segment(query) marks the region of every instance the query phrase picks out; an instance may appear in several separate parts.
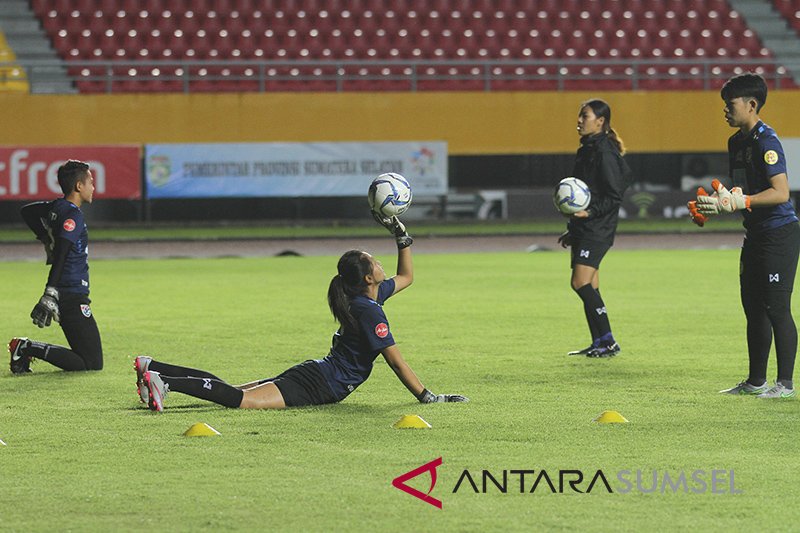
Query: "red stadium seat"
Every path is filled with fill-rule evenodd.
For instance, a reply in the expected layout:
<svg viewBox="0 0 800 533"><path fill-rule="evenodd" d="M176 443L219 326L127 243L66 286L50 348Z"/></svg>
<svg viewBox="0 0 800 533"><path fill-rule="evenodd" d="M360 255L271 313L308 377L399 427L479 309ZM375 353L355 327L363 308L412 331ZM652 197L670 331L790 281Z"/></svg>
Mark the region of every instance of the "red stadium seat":
<svg viewBox="0 0 800 533"><path fill-rule="evenodd" d="M489 80L493 90L527 90L570 88L593 90L631 87L632 76L602 67L597 60L631 58L650 64L666 59L691 61L695 57L749 59L770 57L757 37L725 0L389 0L282 0L120 0L31 0L30 4L59 54L67 60L118 59L122 49L124 59L259 60L458 60L473 59L492 62L499 71ZM347 81L337 80L335 74L274 74L262 84L269 90L409 90L411 84L405 75L377 75L371 71L364 79L357 74ZM418 90L484 90L487 82L483 75L464 74L472 69L456 63L449 67L418 65ZM549 59L591 59L576 73L537 75L506 61ZM695 88L698 82L679 68L672 77L669 69L641 77L642 87ZM262 85L252 80L209 75L192 82L200 90L258 90ZM131 80L125 74L113 85L127 90L183 90L183 86L160 78ZM800 0L772 0L777 9L800 30ZM99 91L99 82L79 78L78 90ZM772 84L782 75L765 70ZM786 74L779 83L792 83Z"/></svg>

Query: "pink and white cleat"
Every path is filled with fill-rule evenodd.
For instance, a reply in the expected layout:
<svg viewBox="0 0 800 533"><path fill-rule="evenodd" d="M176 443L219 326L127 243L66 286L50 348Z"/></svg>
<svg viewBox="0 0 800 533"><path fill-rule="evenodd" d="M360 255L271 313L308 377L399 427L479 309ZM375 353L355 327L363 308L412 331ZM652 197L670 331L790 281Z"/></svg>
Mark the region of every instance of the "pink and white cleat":
<svg viewBox="0 0 800 533"><path fill-rule="evenodd" d="M149 393L146 383L145 385L144 375L148 370L150 362L152 358L145 356L137 356L134 361L134 368L137 375L137 379L136 383L137 387L137 391L140 398L141 403L148 404L149 402Z"/></svg>

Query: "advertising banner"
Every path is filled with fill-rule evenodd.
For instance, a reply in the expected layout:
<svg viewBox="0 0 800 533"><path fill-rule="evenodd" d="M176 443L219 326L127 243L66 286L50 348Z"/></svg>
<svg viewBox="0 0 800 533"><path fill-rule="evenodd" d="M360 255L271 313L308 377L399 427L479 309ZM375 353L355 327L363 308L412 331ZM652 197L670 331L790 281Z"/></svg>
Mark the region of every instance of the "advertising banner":
<svg viewBox="0 0 800 533"><path fill-rule="evenodd" d="M400 173L409 180L415 195L438 195L447 193L447 142L332 142L325 143L176 144L145 145L147 198L280 197L326 197L366 195L369 184L378 175L387 172Z"/></svg>
<svg viewBox="0 0 800 533"><path fill-rule="evenodd" d="M0 146L0 200L48 200L63 195L57 180L57 168L69 159L77 159L89 164L95 180L95 197L99 199L124 199L133 200L141 198L141 162L139 146Z"/></svg>

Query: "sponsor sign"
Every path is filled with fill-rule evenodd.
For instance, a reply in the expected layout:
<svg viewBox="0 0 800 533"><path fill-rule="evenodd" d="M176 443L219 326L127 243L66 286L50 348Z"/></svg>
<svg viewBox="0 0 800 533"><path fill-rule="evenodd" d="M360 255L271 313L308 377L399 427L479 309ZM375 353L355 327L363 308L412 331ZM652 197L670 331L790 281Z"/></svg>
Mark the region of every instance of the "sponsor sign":
<svg viewBox="0 0 800 533"><path fill-rule="evenodd" d="M277 197L326 197L366 195L370 182L378 175L387 172L396 172L408 178L415 195L438 195L447 193L447 143L427 142L266 143L208 144L177 144L145 145L145 166L148 198Z"/></svg>
<svg viewBox="0 0 800 533"><path fill-rule="evenodd" d="M94 199L127 199L132 200L141 198L141 169L140 148L136 146L0 146L0 200L49 200L63 195L57 180L57 168L69 159L77 159L89 164L95 180Z"/></svg>

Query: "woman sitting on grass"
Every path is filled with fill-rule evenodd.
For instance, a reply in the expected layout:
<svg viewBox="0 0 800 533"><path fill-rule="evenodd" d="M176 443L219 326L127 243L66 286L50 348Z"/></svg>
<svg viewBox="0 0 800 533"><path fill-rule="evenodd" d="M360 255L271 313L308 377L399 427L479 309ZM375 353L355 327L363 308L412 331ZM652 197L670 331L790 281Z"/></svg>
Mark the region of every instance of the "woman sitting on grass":
<svg viewBox="0 0 800 533"><path fill-rule="evenodd" d="M331 281L328 292L329 306L340 327L334 336L330 353L322 360L309 360L292 367L276 377L265 379L234 387L208 372L164 363L145 356L136 357L134 366L137 374L137 385L140 398L153 411L163 411L165 398L169 392L179 392L232 408L269 409L336 403L344 399L369 377L376 357L381 354L403 384L422 403L469 401L464 395L435 395L424 387L402 356L392 336L382 305L385 300L409 286L413 280L411 245L413 241L397 217L375 218L395 235L398 248L397 275L387 280L381 263L365 252L357 250L347 251L338 261L338 272Z"/></svg>

